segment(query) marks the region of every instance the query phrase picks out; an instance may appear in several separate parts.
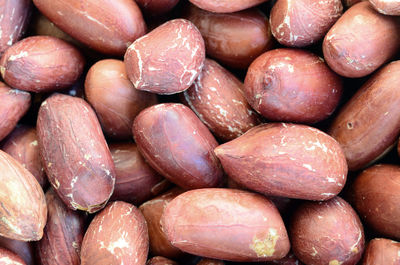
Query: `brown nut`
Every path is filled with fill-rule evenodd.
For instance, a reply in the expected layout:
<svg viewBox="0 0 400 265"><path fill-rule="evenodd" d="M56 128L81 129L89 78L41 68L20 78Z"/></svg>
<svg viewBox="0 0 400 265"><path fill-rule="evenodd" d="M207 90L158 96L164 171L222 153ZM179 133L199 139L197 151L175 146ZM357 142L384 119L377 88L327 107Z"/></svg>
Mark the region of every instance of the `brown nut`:
<svg viewBox="0 0 400 265"><path fill-rule="evenodd" d="M129 0L116 0L112 1L104 0L87 0L83 2L79 0L34 0L33 2L40 11L62 30L76 39L94 49L105 54L116 55L122 56L130 44L146 32L146 26L140 10L135 1Z"/></svg>
<svg viewBox="0 0 400 265"><path fill-rule="evenodd" d="M302 204L295 212L292 218L292 223L290 229L290 235L293 252L300 260L306 264L355 265L361 258L364 248L364 234L362 225L356 213L348 203L339 197L336 197L328 201L322 202L307 202Z"/></svg>
<svg viewBox="0 0 400 265"><path fill-rule="evenodd" d="M35 128L27 127L29 126L19 125L13 131L5 140L2 145L2 150L10 155L24 166L36 179L43 188L47 185L47 177L44 172L44 169L41 163L38 143L38 139Z"/></svg>
<svg viewBox="0 0 400 265"><path fill-rule="evenodd" d="M299 260L293 253L289 252L289 254L285 257L281 259L268 262L264 263L264 265L303 265L303 263L299 261Z"/></svg>
<svg viewBox="0 0 400 265"><path fill-rule="evenodd" d="M220 13L230 13L250 8L257 5L267 1L268 0L189 0L190 2L200 8L211 12Z"/></svg>
<svg viewBox="0 0 400 265"><path fill-rule="evenodd" d="M170 201L183 192L183 190L179 188L174 188L169 191L153 199L146 202L139 207L146 220L148 226L149 238L150 253L154 255L161 255L165 257L174 259L179 257L183 255L181 251L170 243L165 234L162 230L160 222L164 210Z"/></svg>
<svg viewBox="0 0 400 265"><path fill-rule="evenodd" d="M364 1L369 1L367 0L342 0L343 4L345 7L349 7L359 2Z"/></svg>
<svg viewBox="0 0 400 265"><path fill-rule="evenodd" d="M400 217L400 205L397 203L400 198L400 167L396 165L379 164L371 167L363 171L356 179L351 188L351 194L352 202L355 208L366 223L381 234L399 239L400 239L400 225L398 221Z"/></svg>
<svg viewBox="0 0 400 265"><path fill-rule="evenodd" d="M328 135L317 129L308 126L282 123L272 123L258 126L251 129L246 133L233 141L223 144L215 149L215 153L220 160L225 171L233 180L250 189L265 194L270 195L309 200L327 200L338 194L342 189L346 181L347 173L347 164L342 150L337 142Z"/></svg>
<svg viewBox="0 0 400 265"><path fill-rule="evenodd" d="M166 258L160 256L156 256L147 261L146 265L179 265L176 262Z"/></svg>
<svg viewBox="0 0 400 265"><path fill-rule="evenodd" d="M192 86L181 95L182 101L192 109L203 123L213 132L216 137L225 140L231 140L236 138L244 133L249 129L260 123L259 116L253 111L251 107L247 102L243 94L243 84L233 75L214 61L206 59L201 73Z"/></svg>
<svg viewBox="0 0 400 265"><path fill-rule="evenodd" d="M47 92L61 89L72 85L79 77L82 73L85 62L85 60L81 53L72 45L62 40L48 36L32 36L24 39L18 42L5 51L0 61L0 69L2 77L7 84L13 87L23 90L37 92Z"/></svg>
<svg viewBox="0 0 400 265"><path fill-rule="evenodd" d="M369 242L365 251L362 263L362 265L395 265L400 263L400 243L392 240L381 238L375 238Z"/></svg>
<svg viewBox="0 0 400 265"><path fill-rule="evenodd" d="M17 255L9 250L2 248L0 248L0 264L3 265L26 265L26 264L23 259L22 259Z"/></svg>
<svg viewBox="0 0 400 265"><path fill-rule="evenodd" d="M26 265L35 265L34 254L34 249L31 242L28 242L11 239L4 237L0 237L0 248L8 249L9 250L14 253L19 257L23 259Z"/></svg>
<svg viewBox="0 0 400 265"><path fill-rule="evenodd" d="M134 118L138 115L140 111L147 107L157 103L157 99L156 95L142 91L136 90L128 78L126 72L124 63L122 61L113 59L105 59L97 62L91 67L86 77L85 84L85 94L88 101L93 107L96 112L103 129L105 133L112 138L121 139L130 139L132 136L132 126Z"/></svg>
<svg viewBox="0 0 400 265"><path fill-rule="evenodd" d="M261 195L240 190L228 189L209 188L189 191L178 196L169 203L164 211L161 221L163 230L172 244L183 251L196 255L217 259L243 262L272 260L282 258L288 253L290 245L286 230L282 219L273 203Z"/></svg>
<svg viewBox="0 0 400 265"><path fill-rule="evenodd" d="M385 15L399 16L400 14L400 2L391 0L369 0L369 1L376 10L381 13Z"/></svg>
<svg viewBox="0 0 400 265"><path fill-rule="evenodd" d="M37 257L38 255L40 265L50 265L54 264L63 265L80 265L80 249L85 229L84 224L85 218L82 212L73 211L67 208L65 204L61 201L53 189L49 189L46 193L46 199L48 210L48 220L44 230L44 235L37 245Z"/></svg>
<svg viewBox="0 0 400 265"><path fill-rule="evenodd" d="M293 47L302 47L310 45L322 39L335 22L342 15L343 7L341 0L316 1L312 0L298 0L294 1L288 0L278 0L271 10L270 19L271 30L274 37L283 45Z"/></svg>
<svg viewBox="0 0 400 265"><path fill-rule="evenodd" d="M50 182L62 200L72 209L84 210L92 213L104 207L113 192L115 179L115 173L113 161L96 116L90 105L80 98L59 94L55 94L44 101L41 105L38 116L37 129L40 151L43 165Z"/></svg>
<svg viewBox="0 0 400 265"><path fill-rule="evenodd" d="M108 204L106 208L98 214L95 217L87 230L83 240L81 252L81 265L102 264L120 264L141 265L146 263L148 251L148 234L146 222L140 211L134 206L125 202L118 201Z"/></svg>
<svg viewBox="0 0 400 265"><path fill-rule="evenodd" d="M170 11L178 4L179 0L136 0L136 2L144 13L148 15L153 17L161 15Z"/></svg>
<svg viewBox="0 0 400 265"><path fill-rule="evenodd" d="M219 186L222 182L223 171L217 158L214 154L213 150L218 144L214 137L207 128L188 107L181 104L166 103L153 106L146 109L139 114L135 120L132 128L135 141L139 150L149 164L162 175L172 182L185 189L192 189Z"/></svg>
<svg viewBox="0 0 400 265"><path fill-rule="evenodd" d="M16 89L12 89L0 81L0 135L0 140L2 140L14 129L18 122L25 114L28 110L31 104L31 96L28 92L22 91Z"/></svg>
<svg viewBox="0 0 400 265"><path fill-rule="evenodd" d="M207 55L230 67L241 68L247 68L254 59L273 46L273 41L267 17L259 10L255 8L234 13L222 14L205 11L193 5L189 5L186 9L184 17L194 23L201 33L204 39Z"/></svg>
<svg viewBox="0 0 400 265"><path fill-rule="evenodd" d="M205 49L203 39L199 31L194 24L187 20L183 19L174 19L163 24L141 38L135 41L128 49L125 55L124 59L128 76L131 81L138 90L148 91L159 94L174 94L185 90L190 87L201 71L205 57Z"/></svg>
<svg viewBox="0 0 400 265"><path fill-rule="evenodd" d="M199 265L225 265L225 262L221 260L210 259L208 258L203 258L196 264Z"/></svg>
<svg viewBox="0 0 400 265"><path fill-rule="evenodd" d="M29 22L32 9L32 4L30 0L3 0L0 4L0 15L1 13L0 22L0 57L6 49L11 46L23 36L27 27Z"/></svg>
<svg viewBox="0 0 400 265"><path fill-rule="evenodd" d="M397 53L400 46L400 22L399 18L387 16L380 14L374 10L369 2L361 2L348 9L329 31L326 35L323 44L323 49L324 57L328 65L337 73L343 76L352 78L365 76L373 72Z"/></svg>
<svg viewBox="0 0 400 265"><path fill-rule="evenodd" d="M324 63L323 59L315 55L310 52L297 49L276 49L267 52L260 56L250 65L245 79L244 90L247 99L250 104L255 110L268 119L276 121L286 121L302 123L315 123L324 120L332 114L339 102L342 92L342 83L340 78Z"/></svg>
<svg viewBox="0 0 400 265"><path fill-rule="evenodd" d="M167 189L169 185L169 182L159 175L155 170L150 167L141 155L135 144L131 143L120 143L118 144L110 144L109 147L115 165L116 179L114 191L110 199L111 200L122 200L137 205L139 205L157 195Z"/></svg>
<svg viewBox="0 0 400 265"><path fill-rule="evenodd" d="M369 79L339 112L329 129L329 134L339 142L346 156L348 164L350 170L357 170L365 167L381 157L395 145L400 133L400 94L398 91L398 77L400 74L400 61L396 61L387 65Z"/></svg>
<svg viewBox="0 0 400 265"><path fill-rule="evenodd" d="M17 161L5 152L0 151L0 183L3 183L0 186L0 235L9 238L24 241L36 241L41 239L43 235L43 229L46 223L47 215L47 210L46 203L43 191L41 187L33 175Z"/></svg>

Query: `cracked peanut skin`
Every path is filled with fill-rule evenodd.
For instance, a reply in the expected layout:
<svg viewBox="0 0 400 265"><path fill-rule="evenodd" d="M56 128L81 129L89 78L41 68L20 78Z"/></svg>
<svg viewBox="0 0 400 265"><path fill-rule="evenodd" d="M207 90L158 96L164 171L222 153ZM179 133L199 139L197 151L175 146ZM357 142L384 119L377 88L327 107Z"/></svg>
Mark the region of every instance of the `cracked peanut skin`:
<svg viewBox="0 0 400 265"><path fill-rule="evenodd" d="M191 189L217 187L222 184L223 171L219 162L213 151L218 144L214 137L210 132L206 126L202 123L191 109L182 104L168 103L155 105L144 110L136 117L132 128L135 141L140 152L150 165L163 176L177 185L185 189Z"/></svg>
<svg viewBox="0 0 400 265"><path fill-rule="evenodd" d="M400 167L396 165L382 164L377 164L361 172L351 187L350 199L355 208L359 213L361 218L371 227L380 234L392 238L400 239L400 223L397 221L400 217L400 208L398 202L400 198Z"/></svg>
<svg viewBox="0 0 400 265"><path fill-rule="evenodd" d="M322 39L331 27L339 18L342 14L343 8L341 0L327 0L323 1L307 0L280 0L276 2L271 11L270 19L271 29L272 33L279 43L286 46L293 47L304 47L317 42Z"/></svg>
<svg viewBox="0 0 400 265"><path fill-rule="evenodd" d="M395 265L400 263L400 243L395 241L383 238L375 238L369 242L364 253L363 258L361 265Z"/></svg>
<svg viewBox="0 0 400 265"><path fill-rule="evenodd" d="M200 256L224 260L244 262L272 260L282 258L287 254L290 248L290 244L284 224L280 215L274 204L262 195L239 190L215 188L208 188L188 191L178 196L169 203L164 211L161 221L162 228L173 245L185 252Z"/></svg>
<svg viewBox="0 0 400 265"><path fill-rule="evenodd" d="M340 146L333 138L321 131L310 126L293 124L276 123L258 125L251 129L243 135L230 142L223 144L216 148L214 152L220 160L226 174L239 184L249 189L268 195L309 200L327 200L335 196L342 190L347 178L347 165L344 154Z"/></svg>
<svg viewBox="0 0 400 265"><path fill-rule="evenodd" d="M91 48L104 54L122 56L131 43L146 33L146 25L140 10L135 1L127 0L88 0L84 1L78 0L34 0L33 2L39 10L57 26L62 30L79 41L87 45Z"/></svg>
<svg viewBox="0 0 400 265"><path fill-rule="evenodd" d="M0 191L0 235L9 238L24 241L37 241L41 239L43 235L43 231L47 218L47 208L43 190L33 175L17 161L5 152L0 151L0 166L1 170L0 177L1 186Z"/></svg>
<svg viewBox="0 0 400 265"><path fill-rule="evenodd" d="M395 145L400 133L400 96L398 89L400 70L400 61L394 61L384 67L372 76L340 110L330 126L328 133L339 142L345 154L349 169L355 171L363 168L367 166L378 159Z"/></svg>
<svg viewBox="0 0 400 265"><path fill-rule="evenodd" d="M134 206L128 203L120 201L108 203L106 208L96 215L89 226L84 237L81 250L81 265L116 264L144 265L146 262L149 246L148 231L146 222L140 211Z"/></svg>
<svg viewBox="0 0 400 265"><path fill-rule="evenodd" d="M372 73L383 64L392 58L398 52L400 45L400 19L396 17L386 16L379 13L374 10L369 2L362 2L353 6L345 12L341 18L335 23L326 35L323 42L323 50L324 58L329 66L338 74L347 77L353 78L362 77Z"/></svg>
<svg viewBox="0 0 400 265"><path fill-rule="evenodd" d="M297 208L292 217L289 231L293 252L300 260L306 264L352 265L355 265L361 258L364 248L364 240L365 242L363 227L358 216L351 206L346 201L339 197L335 197L330 200L322 202L305 202Z"/></svg>
<svg viewBox="0 0 400 265"><path fill-rule="evenodd" d="M230 13L243 10L260 4L264 2L267 2L269 0L189 0L190 2L200 8L211 12L218 13Z"/></svg>
<svg viewBox="0 0 400 265"><path fill-rule="evenodd" d="M54 189L50 188L46 193L46 199L48 210L48 218L43 237L36 246L38 257L41 265L49 265L53 264L64 265L80 265L80 250L83 237L85 230L85 217L83 212L75 211L68 209L66 205L60 200Z"/></svg>
<svg viewBox="0 0 400 265"><path fill-rule="evenodd" d="M42 103L38 113L37 129L41 159L50 183L63 201L72 209L79 209L92 213L104 207L113 192L115 179L115 170L112 158L96 115L88 103L80 98L59 94L54 94Z"/></svg>
<svg viewBox="0 0 400 265"><path fill-rule="evenodd" d="M204 41L199 31L193 23L185 19L173 19L159 26L144 36L136 40L128 49L124 57L127 74L136 89L150 92L158 94L173 94L181 92L189 88L200 73L202 69L205 58L205 48Z"/></svg>

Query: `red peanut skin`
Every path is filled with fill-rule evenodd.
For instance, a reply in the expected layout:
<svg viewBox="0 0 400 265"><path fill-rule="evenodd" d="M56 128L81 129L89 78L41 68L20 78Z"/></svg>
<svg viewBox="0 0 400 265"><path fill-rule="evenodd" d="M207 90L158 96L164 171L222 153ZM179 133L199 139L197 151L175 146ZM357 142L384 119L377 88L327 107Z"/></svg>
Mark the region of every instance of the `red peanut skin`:
<svg viewBox="0 0 400 265"><path fill-rule="evenodd" d="M0 248L0 265L26 265L26 264L23 259L22 260L19 256L12 252L6 249L2 248Z"/></svg>
<svg viewBox="0 0 400 265"><path fill-rule="evenodd" d="M399 155L400 157L400 141L399 139L397 149Z"/></svg>
<svg viewBox="0 0 400 265"><path fill-rule="evenodd" d="M374 10L369 2L362 2L353 6L345 12L341 18L336 22L326 35L323 44L323 51L325 60L332 70L343 76L353 78L365 76L372 73L383 64L392 58L398 52L400 45L400 22L399 18L387 16L380 14Z"/></svg>
<svg viewBox="0 0 400 265"><path fill-rule="evenodd" d="M0 14L3 14L0 18L0 29L1 33L0 38L0 55L2 55L5 50L19 40L24 34L27 28L30 19L32 8L32 4L30 0L21 0L17 1L13 0L3 0L0 4Z"/></svg>
<svg viewBox="0 0 400 265"><path fill-rule="evenodd" d="M261 195L239 190L227 189L208 188L189 191L180 195L170 202L164 211L161 221L162 228L173 245L186 252L196 255L217 259L244 262L272 260L282 258L288 253L290 245L284 224L280 215L273 203Z"/></svg>
<svg viewBox="0 0 400 265"><path fill-rule="evenodd" d="M138 5L144 13L150 16L158 16L169 12L170 11L178 4L179 0L135 0Z"/></svg>
<svg viewBox="0 0 400 265"><path fill-rule="evenodd" d="M267 1L268 0L189 0L190 2L200 8L211 12L220 13L230 13L250 8L257 5Z"/></svg>
<svg viewBox="0 0 400 265"><path fill-rule="evenodd" d="M80 265L80 251L81 245L85 231L85 218L82 213L68 209L64 203L59 198L53 189L49 189L46 193L46 200L48 208L48 220L44 232L43 238L37 243L37 254L39 258L39 264L44 265L50 265L54 264L65 265Z"/></svg>
<svg viewBox="0 0 400 265"><path fill-rule="evenodd" d="M363 259L361 265L395 265L400 263L400 255L399 257L400 249L400 243L392 240L381 238L375 238L369 242L365 251Z"/></svg>
<svg viewBox="0 0 400 265"><path fill-rule="evenodd" d="M17 161L5 152L0 151L0 183L3 183L0 187L0 216L2 216L0 222L0 235L12 239L24 241L36 241L41 239L43 235L43 229L46 223L47 217L47 210L46 203L43 191L41 187L33 175Z"/></svg>
<svg viewBox="0 0 400 265"><path fill-rule="evenodd" d="M63 201L69 208L83 210L92 213L104 207L113 192L115 179L114 163L95 114L89 105L83 99L60 94L55 94L44 101L39 110L37 125L37 131L42 162L49 180L54 189Z"/></svg>
<svg viewBox="0 0 400 265"><path fill-rule="evenodd" d="M295 257L293 253L289 253L287 256L281 259L268 262L262 264L267 265L303 265L303 263L299 261L300 260L296 257Z"/></svg>
<svg viewBox="0 0 400 265"><path fill-rule="evenodd" d="M271 10L270 19L271 30L274 37L283 45L291 47L302 47L310 45L322 39L328 31L339 18L342 14L343 10L343 6L341 0L316 1L314 0L298 0L294 1L288 0L278 0Z"/></svg>
<svg viewBox="0 0 400 265"><path fill-rule="evenodd" d="M184 17L194 23L201 33L204 39L207 55L230 67L246 69L254 59L262 53L272 48L274 42L271 33L267 17L259 10L255 8L234 13L224 14L210 12L200 9L193 5L189 5L184 12Z"/></svg>
<svg viewBox="0 0 400 265"><path fill-rule="evenodd" d="M140 10L135 1L129 0L89 0L85 1L75 0L33 0L36 7L50 20L62 30L74 38L95 50L105 54L112 55L122 56L131 43L146 33L146 26Z"/></svg>
<svg viewBox="0 0 400 265"><path fill-rule="evenodd" d="M3 237L0 237L0 248L8 249L9 250L14 253L24 261L26 265L35 265L34 260L34 250L32 244L33 243L16 240L11 239Z"/></svg>
<svg viewBox="0 0 400 265"><path fill-rule="evenodd" d="M138 115L133 124L133 133L137 147L146 160L153 168L170 181L185 189L193 189L219 186L222 182L223 171L217 158L214 154L213 150L218 144L214 137L207 128L188 107L181 104L165 103L167 104L160 104L147 108Z"/></svg>
<svg viewBox="0 0 400 265"><path fill-rule="evenodd" d="M400 133L400 97L397 84L400 71L400 61L396 61L387 65L369 79L346 104L345 106L341 108L331 125L328 133L339 142L346 156L349 168L354 171L365 167L369 164L378 159L395 145Z"/></svg>
<svg viewBox="0 0 400 265"><path fill-rule="evenodd" d="M169 185L169 183L153 169L150 167L141 155L135 144L130 143L109 144L110 151L115 165L116 179L114 191L110 199L113 200L122 200L131 203L135 205L139 205L157 195L166 189Z"/></svg>
<svg viewBox="0 0 400 265"><path fill-rule="evenodd" d="M128 264L137 265L146 263L148 251L148 234L146 222L140 211L134 206L125 202L118 201L108 204L106 208L98 214L94 218L86 232L82 245L81 254L81 265L102 264Z"/></svg>
<svg viewBox="0 0 400 265"><path fill-rule="evenodd" d="M325 202L305 202L294 212L290 229L290 235L293 252L300 260L306 264L352 265L357 264L361 257L364 249L364 234L363 227L356 213L348 203L339 197L337 197Z"/></svg>
<svg viewBox="0 0 400 265"><path fill-rule="evenodd" d="M205 50L204 41L199 31L194 24L187 20L183 19L174 19L163 24L137 40L129 47L124 57L127 73L130 80L136 89L159 94L172 94L184 91L191 86L195 79L200 74L205 57Z"/></svg>
<svg viewBox="0 0 400 265"><path fill-rule="evenodd" d="M177 265L179 264L171 260L160 256L156 256L147 261L146 265Z"/></svg>
<svg viewBox="0 0 400 265"><path fill-rule="evenodd" d="M96 62L90 69L86 77L85 84L85 94L88 101L93 107L96 112L105 134L114 139L130 139L132 136L132 126L134 118L138 115L140 111L147 107L157 103L157 99L156 95L142 91L136 90L132 83L128 79L123 61L112 59L107 59Z"/></svg>
<svg viewBox="0 0 400 265"><path fill-rule="evenodd" d="M216 137L225 141L235 139L244 133L249 129L260 123L260 118L247 102L243 92L243 84L233 75L213 60L206 59L201 73L195 81L193 85L181 95L181 100L193 110L199 118L213 133Z"/></svg>
<svg viewBox="0 0 400 265"><path fill-rule="evenodd" d="M47 177L44 172L44 169L41 163L38 142L38 138L36 133L36 129L23 125L18 125L13 131L5 140L2 145L2 150L10 155L24 166L34 176L43 189L48 184Z"/></svg>
<svg viewBox="0 0 400 265"><path fill-rule="evenodd" d="M369 0L369 1L375 9L376 10L380 13L381 13L385 15L399 16L400 14L400 4L398 1L378 0Z"/></svg>
<svg viewBox="0 0 400 265"><path fill-rule="evenodd" d="M85 62L85 60L81 53L72 45L62 40L48 36L34 36L23 39L5 51L0 61L0 68L1 74L5 82L11 86L22 90L36 92L48 92L62 89L73 85L82 73Z"/></svg>
<svg viewBox="0 0 400 265"><path fill-rule="evenodd" d="M25 115L29 108L31 104L31 95L27 92L21 91L16 89L12 89L0 81L0 140L3 140L15 127L20 119Z"/></svg>
<svg viewBox="0 0 400 265"><path fill-rule="evenodd" d="M323 59L307 51L295 49L283 49L270 50L258 57L250 66L247 73L244 84L244 90L246 98L252 107L263 116L271 120L278 121L286 121L302 123L315 123L323 120L330 116L338 105L342 92L342 83L340 78L324 63Z"/></svg>
<svg viewBox="0 0 400 265"><path fill-rule="evenodd" d="M215 149L215 153L220 160L226 174L241 185L249 189L268 195L309 200L327 200L338 194L342 189L346 181L347 171L347 164L342 150L336 141L323 132L309 126L292 124L275 123L260 125L251 129L247 133L232 141L221 145Z"/></svg>
<svg viewBox="0 0 400 265"><path fill-rule="evenodd" d="M225 263L224 261L220 260L210 259L206 258L202 258L197 264L198 265L224 265Z"/></svg>
<svg viewBox="0 0 400 265"><path fill-rule="evenodd" d="M173 246L167 238L165 234L162 230L160 222L162 215L165 209L169 202L182 193L184 193L182 189L176 187L165 193L153 199L146 202L139 207L146 220L148 227L149 237L149 241L150 253L156 256L158 255L173 259L181 257L184 254L179 249Z"/></svg>
<svg viewBox="0 0 400 265"><path fill-rule="evenodd" d="M398 202L400 198L400 167L396 165L378 164L363 171L356 179L351 188L351 201L357 211L366 223L381 234L393 238L400 239L400 223L397 221L400 216L400 208Z"/></svg>

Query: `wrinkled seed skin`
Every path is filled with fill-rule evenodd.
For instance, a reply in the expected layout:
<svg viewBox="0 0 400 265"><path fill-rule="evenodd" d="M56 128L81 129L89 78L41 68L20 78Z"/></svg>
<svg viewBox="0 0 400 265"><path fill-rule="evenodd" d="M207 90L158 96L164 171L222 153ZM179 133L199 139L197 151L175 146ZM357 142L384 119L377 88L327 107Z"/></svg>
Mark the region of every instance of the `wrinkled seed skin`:
<svg viewBox="0 0 400 265"><path fill-rule="evenodd" d="M136 0L136 2L143 12L148 15L153 17L167 13L170 11L178 4L179 0Z"/></svg>
<svg viewBox="0 0 400 265"><path fill-rule="evenodd" d="M167 238L165 234L162 230L160 221L163 213L168 203L183 192L183 190L177 187L153 199L146 202L139 207L148 225L150 254L157 256L158 255L173 259L181 257L184 253L174 246L173 246Z"/></svg>
<svg viewBox="0 0 400 265"><path fill-rule="evenodd" d="M160 256L156 256L147 261L146 265L179 265L176 262L166 258Z"/></svg>
<svg viewBox="0 0 400 265"><path fill-rule="evenodd" d="M178 196L169 203L164 211L161 221L162 228L173 245L185 252L200 256L218 259L243 262L258 261L265 261L282 258L288 253L290 245L286 230L282 219L273 203L261 195L239 190L229 189L208 188L189 191Z"/></svg>
<svg viewBox="0 0 400 265"><path fill-rule="evenodd" d="M188 107L181 104L165 103L167 104L159 104L148 108L141 112L136 118L133 125L133 133L137 147L148 163L163 176L172 182L185 189L193 189L219 186L222 182L223 171L219 162L213 151L218 144L214 137L207 128Z"/></svg>
<svg viewBox="0 0 400 265"><path fill-rule="evenodd" d="M400 70L400 61L395 61L385 66L368 80L346 104L345 106L341 108L331 125L328 133L339 142L346 156L349 168L354 171L365 167L387 152L391 147L395 145L400 133L400 96L398 89Z"/></svg>
<svg viewBox="0 0 400 265"><path fill-rule="evenodd" d="M364 248L365 241L363 227L356 213L348 203L339 197L336 197L328 201L322 202L305 202L297 209L292 217L292 221L290 229L290 235L293 253L305 264L354 265L361 259Z"/></svg>
<svg viewBox="0 0 400 265"><path fill-rule="evenodd" d="M0 140L2 140L14 129L18 122L25 114L28 110L31 104L31 95L27 92L21 91L16 89L12 89L0 81Z"/></svg>
<svg viewBox="0 0 400 265"><path fill-rule="evenodd" d="M134 118L138 115L140 111L147 107L157 103L157 99L156 95L147 92L136 90L132 83L128 79L123 61L112 59L107 59L96 62L90 69L86 77L85 84L85 94L88 101L94 108L104 131L110 137L116 139L129 139L133 136L131 130Z"/></svg>
<svg viewBox="0 0 400 265"><path fill-rule="evenodd" d="M45 16L62 30L74 38L95 50L105 54L112 55L122 56L131 43L146 33L146 26L140 10L135 1L129 0L88 0L84 1L76 0L33 0L36 6Z"/></svg>
<svg viewBox="0 0 400 265"><path fill-rule="evenodd" d="M254 59L267 50L271 49L274 43L267 17L259 10L255 8L233 13L225 14L209 12L201 9L193 5L189 5L184 12L184 17L194 23L201 33L204 39L207 55L230 67L246 69Z"/></svg>
<svg viewBox="0 0 400 265"><path fill-rule="evenodd" d="M317 129L303 125L276 123L260 125L251 129L247 133L232 141L221 145L215 149L215 153L220 160L226 174L241 185L249 189L268 195L309 200L327 200L338 194L342 189L346 181L347 173L347 164L342 150L337 142L328 135Z"/></svg>
<svg viewBox="0 0 400 265"><path fill-rule="evenodd" d="M375 9L376 10L381 13L385 15L399 16L400 14L400 4L398 1L386 0L369 0L369 1Z"/></svg>
<svg viewBox="0 0 400 265"><path fill-rule="evenodd" d="M60 39L49 36L32 36L24 39L18 42L5 51L0 61L0 68L1 74L5 82L11 86L22 90L34 92L49 92L62 89L71 86L79 78L83 71L85 60L82 54L72 45Z"/></svg>
<svg viewBox="0 0 400 265"><path fill-rule="evenodd" d="M33 175L17 161L5 152L0 151L0 183L2 183L0 190L0 200L1 204L0 213L0 235L9 238L24 241L36 241L41 239L43 235L43 229L46 223L47 217L47 210L46 203L43 191L41 187Z"/></svg>
<svg viewBox="0 0 400 265"><path fill-rule="evenodd" d="M375 238L369 242L365 251L363 259L361 265L393 265L400 264L400 243L392 240L381 238Z"/></svg>
<svg viewBox="0 0 400 265"><path fill-rule="evenodd" d="M108 204L106 208L98 214L94 218L86 232L82 245L81 254L81 265L118 264L142 265L146 263L148 251L148 234L146 222L140 211L134 206L125 202L118 201Z"/></svg>
<svg viewBox="0 0 400 265"><path fill-rule="evenodd" d="M0 265L27 265L22 258L17 255L9 250L2 248L0 248Z"/></svg>
<svg viewBox="0 0 400 265"><path fill-rule="evenodd" d="M278 0L271 10L270 19L271 30L274 37L283 45L291 47L302 47L310 45L322 39L331 27L343 13L343 6L341 0L329 0L325 1L305 0L298 0L294 1L288 0Z"/></svg>
<svg viewBox="0 0 400 265"><path fill-rule="evenodd" d="M190 2L200 8L211 12L220 13L230 13L243 10L257 5L267 1L268 0L189 0Z"/></svg>
<svg viewBox="0 0 400 265"><path fill-rule="evenodd" d="M245 79L244 90L247 99L250 104L255 110L268 119L276 121L286 121L302 123L314 123L324 120L332 114L339 102L342 92L342 82L339 76L329 69L322 59L310 52L296 49L288 49L283 48L269 51L261 55L250 65Z"/></svg>
<svg viewBox="0 0 400 265"><path fill-rule="evenodd" d="M374 10L369 2L362 2L353 6L343 14L343 15L333 26L326 35L322 46L325 60L332 70L343 76L353 78L362 77L372 73L383 64L392 58L398 52L400 45L400 22L399 18L384 15L380 14Z"/></svg>
<svg viewBox="0 0 400 265"><path fill-rule="evenodd" d="M203 69L201 73L192 86L181 95L182 101L192 109L203 123L211 130L216 137L225 141L235 139L244 133L249 129L260 123L260 118L247 102L243 92L243 84L233 75L213 60L206 59Z"/></svg>
<svg viewBox="0 0 400 265"><path fill-rule="evenodd" d="M44 265L51 265L55 264L62 265L80 265L80 250L83 237L85 230L85 218L82 212L74 211L70 209L61 201L53 189L49 189L46 193L46 199L48 210L48 220L44 232L43 238L37 243L37 254L39 258L39 264Z"/></svg>
<svg viewBox="0 0 400 265"><path fill-rule="evenodd" d="M32 10L32 4L30 0L3 0L0 4L0 14L2 14L0 18L0 55L9 47L19 40L24 34L27 28L30 18Z"/></svg>
<svg viewBox="0 0 400 265"><path fill-rule="evenodd" d="M159 94L172 94L184 91L191 86L195 79L200 74L205 57L205 50L204 41L199 31L194 24L187 20L183 19L175 19L167 22L156 28L149 33L134 42L128 49L124 57L127 74L136 89Z"/></svg>
<svg viewBox="0 0 400 265"><path fill-rule="evenodd" d="M24 166L36 179L42 187L47 186L48 181L41 163L38 143L38 139L35 128L30 127L23 125L18 125L13 131L5 140L2 145L1 149L10 155Z"/></svg>
<svg viewBox="0 0 400 265"><path fill-rule="evenodd" d="M0 248L4 248L9 250L16 254L21 258L23 259L26 265L35 265L34 254L34 249L32 243L23 241L15 240L0 236Z"/></svg>
<svg viewBox="0 0 400 265"><path fill-rule="evenodd" d="M380 234L393 238L400 239L400 225L398 221L400 217L400 208L398 201L400 198L400 167L396 165L379 164L362 171L361 173L356 179L351 188L351 201L363 220Z"/></svg>
<svg viewBox="0 0 400 265"><path fill-rule="evenodd" d="M110 151L115 165L116 179L114 191L110 199L111 200L120 200L131 203L135 205L139 205L157 195L167 189L170 183L166 180L153 169L149 166L140 153L135 144L131 143L115 143L109 145Z"/></svg>
<svg viewBox="0 0 400 265"><path fill-rule="evenodd" d="M62 200L72 209L79 209L92 213L104 207L113 192L115 179L115 170L111 155L94 111L83 99L60 94L55 94L44 101L40 108L37 123L37 131L42 162L50 182Z"/></svg>

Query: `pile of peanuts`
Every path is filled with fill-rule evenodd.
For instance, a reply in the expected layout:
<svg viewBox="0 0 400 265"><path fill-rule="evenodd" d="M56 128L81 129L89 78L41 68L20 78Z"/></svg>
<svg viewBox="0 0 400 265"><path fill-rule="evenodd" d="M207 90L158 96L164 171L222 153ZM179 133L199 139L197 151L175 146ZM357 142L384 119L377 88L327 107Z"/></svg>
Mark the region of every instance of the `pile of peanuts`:
<svg viewBox="0 0 400 265"><path fill-rule="evenodd" d="M51 0L2 0L0 8L0 265L186 265L239 264L243 263L293 265L400 265L400 219L400 60L400 0Z"/></svg>

